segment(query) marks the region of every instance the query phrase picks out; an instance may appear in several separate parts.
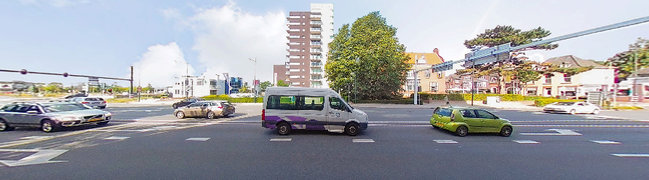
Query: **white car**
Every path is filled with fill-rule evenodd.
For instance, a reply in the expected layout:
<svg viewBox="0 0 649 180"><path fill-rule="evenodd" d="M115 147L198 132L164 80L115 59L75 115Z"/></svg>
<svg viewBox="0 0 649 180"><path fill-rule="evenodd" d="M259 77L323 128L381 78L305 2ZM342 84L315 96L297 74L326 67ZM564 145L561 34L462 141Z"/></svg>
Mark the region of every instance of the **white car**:
<svg viewBox="0 0 649 180"><path fill-rule="evenodd" d="M544 107L543 111L547 113L565 113L574 114L581 113L598 114L600 110L601 109L597 106L586 102L555 102Z"/></svg>

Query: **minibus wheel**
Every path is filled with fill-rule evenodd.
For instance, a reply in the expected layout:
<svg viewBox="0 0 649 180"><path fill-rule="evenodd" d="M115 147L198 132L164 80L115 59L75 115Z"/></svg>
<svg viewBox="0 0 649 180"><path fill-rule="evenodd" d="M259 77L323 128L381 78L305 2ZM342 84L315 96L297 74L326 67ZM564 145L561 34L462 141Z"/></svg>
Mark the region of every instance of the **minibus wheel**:
<svg viewBox="0 0 649 180"><path fill-rule="evenodd" d="M285 122L281 122L277 124L277 131L279 135L286 135L290 134L291 128L289 124Z"/></svg>
<svg viewBox="0 0 649 180"><path fill-rule="evenodd" d="M348 123L345 127L345 133L348 135L352 136L356 136L360 131L359 125L358 124L354 122L352 122Z"/></svg>

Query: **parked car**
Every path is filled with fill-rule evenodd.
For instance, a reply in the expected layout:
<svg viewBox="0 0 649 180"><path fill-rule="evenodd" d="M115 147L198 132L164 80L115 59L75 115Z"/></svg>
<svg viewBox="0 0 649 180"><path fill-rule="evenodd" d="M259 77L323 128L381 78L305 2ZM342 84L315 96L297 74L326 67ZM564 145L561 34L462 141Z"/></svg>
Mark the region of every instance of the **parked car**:
<svg viewBox="0 0 649 180"><path fill-rule="evenodd" d="M547 113L567 113L572 114L583 113L598 114L600 110L601 109L597 106L593 104L585 102L557 102L547 105L543 108L543 111Z"/></svg>
<svg viewBox="0 0 649 180"><path fill-rule="evenodd" d="M71 99L71 102L75 102L79 103L95 108L99 108L103 109L106 108L107 104L105 100L103 98L93 97L76 97Z"/></svg>
<svg viewBox="0 0 649 180"><path fill-rule="evenodd" d="M434 111L429 123L434 127L443 129L454 132L457 135L462 137L467 135L469 133L497 133L502 136L507 137L511 135L513 131L513 127L509 120L503 119L483 109L478 109L454 107L437 107Z"/></svg>
<svg viewBox="0 0 649 180"><path fill-rule="evenodd" d="M15 102L6 105L0 108L0 131L12 130L16 127L40 127L41 130L45 132L52 132L64 127L87 125L98 125L102 126L108 124L111 119L112 115L110 112L94 109L82 104L77 103L63 102L34 103L26 102Z"/></svg>
<svg viewBox="0 0 649 180"><path fill-rule="evenodd" d="M200 101L205 101L204 99L200 98L187 98L173 104L172 105L173 108L176 109L180 107L186 106L193 103Z"/></svg>
<svg viewBox="0 0 649 180"><path fill-rule="evenodd" d="M205 117L209 119L216 118L218 116L222 117L226 117L230 115L235 113L235 107L230 103L226 101L199 101L186 106L180 107L175 110L174 114L177 118L182 119L188 117Z"/></svg>

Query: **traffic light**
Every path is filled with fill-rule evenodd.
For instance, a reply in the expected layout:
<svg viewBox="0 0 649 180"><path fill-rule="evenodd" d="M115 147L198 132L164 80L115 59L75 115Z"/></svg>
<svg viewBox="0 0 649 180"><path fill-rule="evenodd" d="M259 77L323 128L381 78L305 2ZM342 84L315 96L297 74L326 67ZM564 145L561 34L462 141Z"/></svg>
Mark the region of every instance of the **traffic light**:
<svg viewBox="0 0 649 180"><path fill-rule="evenodd" d="M63 77L68 77L69 75L66 71L64 74L63 72Z"/></svg>
<svg viewBox="0 0 649 180"><path fill-rule="evenodd" d="M29 72L25 69L21 69L20 72L21 74L25 75Z"/></svg>

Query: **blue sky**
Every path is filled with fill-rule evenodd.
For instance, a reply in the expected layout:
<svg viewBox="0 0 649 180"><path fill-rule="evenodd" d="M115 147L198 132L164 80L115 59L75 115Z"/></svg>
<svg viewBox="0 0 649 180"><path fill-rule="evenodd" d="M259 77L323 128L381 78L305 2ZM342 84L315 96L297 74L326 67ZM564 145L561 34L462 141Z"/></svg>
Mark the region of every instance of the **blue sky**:
<svg viewBox="0 0 649 180"><path fill-rule="evenodd" d="M525 30L540 26L552 32L552 37L649 15L646 10L649 5L649 1L530 1L522 0L470 1L466 0L452 1L383 1L299 1L295 0L259 1L212 1L108 0L9 0L0 2L0 38L0 68L122 77L128 77L130 65L137 65L136 77L143 86L150 82L158 87L173 82L173 78L184 75L188 68L194 76L204 72L209 75L224 73L250 80L256 68L259 80L272 80L272 64L280 64L285 61L286 47L284 20L289 11L308 11L310 3L334 3L335 29L373 11L380 11L390 24L398 28L398 39L407 46L407 51L430 52L437 47L446 59L461 59L468 50L461 43L488 28L498 25L510 25ZM551 51L536 51L527 53L531 58L540 60L570 54L587 59L604 60L625 49L639 37L649 38L649 23L559 42L559 48ZM70 84L87 81L80 78L67 78L37 75L24 75L1 73L0 81L60 82ZM258 59L257 68L248 58Z"/></svg>

